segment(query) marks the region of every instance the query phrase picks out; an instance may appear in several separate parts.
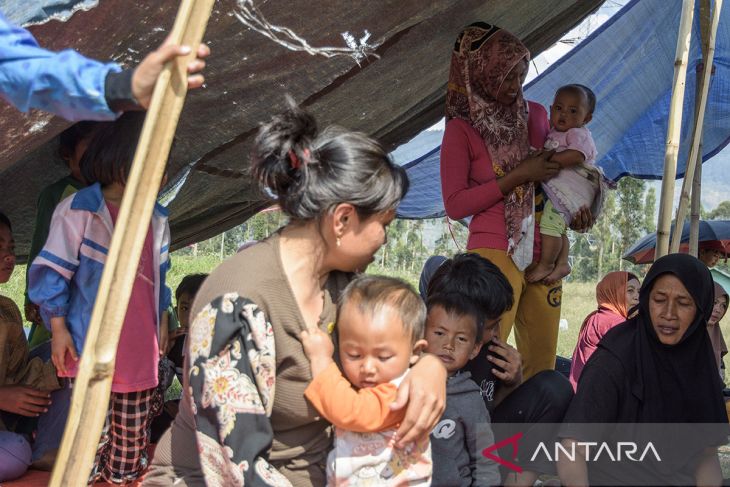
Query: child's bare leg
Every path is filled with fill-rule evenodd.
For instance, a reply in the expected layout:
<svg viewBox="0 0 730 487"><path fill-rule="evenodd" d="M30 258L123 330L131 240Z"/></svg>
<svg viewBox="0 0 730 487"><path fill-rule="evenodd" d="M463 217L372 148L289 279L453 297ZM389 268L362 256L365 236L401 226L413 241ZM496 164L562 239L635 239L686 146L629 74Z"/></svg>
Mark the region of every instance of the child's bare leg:
<svg viewBox="0 0 730 487"><path fill-rule="evenodd" d="M528 282L537 282L546 278L554 269L558 260L563 244L562 236L557 237L544 234L541 234L542 244L540 260L538 264L527 269L525 277Z"/></svg>
<svg viewBox="0 0 730 487"><path fill-rule="evenodd" d="M569 254L570 246L567 235L562 235L562 247L555 266L552 272L542 281L549 285L563 278L570 274L571 270L569 263Z"/></svg>

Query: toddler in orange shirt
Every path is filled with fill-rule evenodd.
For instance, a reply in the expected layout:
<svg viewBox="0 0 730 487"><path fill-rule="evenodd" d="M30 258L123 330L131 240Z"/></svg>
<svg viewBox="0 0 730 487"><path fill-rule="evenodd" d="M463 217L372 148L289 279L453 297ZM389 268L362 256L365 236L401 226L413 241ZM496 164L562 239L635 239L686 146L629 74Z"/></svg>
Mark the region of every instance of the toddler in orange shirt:
<svg viewBox="0 0 730 487"><path fill-rule="evenodd" d="M423 338L426 308L418 294L406 283L394 278L378 276L361 276L347 286L338 303L336 334L341 371L333 360L334 346L332 339L319 328L302 332L302 343L311 366L313 379L305 391L305 396L323 416L335 426L334 448L327 460L328 486L430 486L432 467L429 437L404 449L395 449L397 427L404 418L405 408L391 410L391 404L396 401L397 388L426 345Z"/></svg>

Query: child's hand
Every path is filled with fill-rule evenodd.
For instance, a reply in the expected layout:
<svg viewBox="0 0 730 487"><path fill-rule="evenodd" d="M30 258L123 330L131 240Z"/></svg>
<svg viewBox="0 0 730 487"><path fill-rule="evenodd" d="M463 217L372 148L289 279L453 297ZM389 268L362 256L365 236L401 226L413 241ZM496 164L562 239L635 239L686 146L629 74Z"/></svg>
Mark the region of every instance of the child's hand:
<svg viewBox="0 0 730 487"><path fill-rule="evenodd" d="M329 366L333 361L332 357L334 352L334 345L330 336L326 333L319 329L308 330L302 331L300 335L305 354L310 361L312 370L312 375L315 376Z"/></svg>
<svg viewBox="0 0 730 487"><path fill-rule="evenodd" d="M18 385L13 386L6 386L0 387L0 410L28 417L36 417L47 411L50 404L50 393L29 387Z"/></svg>
<svg viewBox="0 0 730 487"><path fill-rule="evenodd" d="M52 361L54 365L59 373L65 375L67 371L65 364L66 353L68 353L74 361L78 361L78 356L71 335L65 325L65 319L62 317L54 317L52 320Z"/></svg>
<svg viewBox="0 0 730 487"><path fill-rule="evenodd" d="M160 328L159 351L160 357L165 356L168 352L168 347L169 341L168 336L169 332L166 324Z"/></svg>

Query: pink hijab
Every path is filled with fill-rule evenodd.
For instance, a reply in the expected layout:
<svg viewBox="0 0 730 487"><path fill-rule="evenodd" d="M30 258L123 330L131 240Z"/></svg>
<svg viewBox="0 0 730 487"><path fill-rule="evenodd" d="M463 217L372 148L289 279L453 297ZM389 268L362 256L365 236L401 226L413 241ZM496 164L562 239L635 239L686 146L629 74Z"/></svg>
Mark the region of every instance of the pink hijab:
<svg viewBox="0 0 730 487"><path fill-rule="evenodd" d="M707 328L718 368L719 369L722 363L722 357L729 352L720 327L720 322L724 316L723 314L715 325L711 325L708 323ZM727 301L729 298L728 294L722 286L715 281L714 286L715 299L723 295Z"/></svg>
<svg viewBox="0 0 730 487"><path fill-rule="evenodd" d="M598 308L587 316L583 323L579 333L578 340L573 356L569 379L575 391L582 370L590 357L596 349L602 337L613 327L626 321L630 310L626 299L628 282L633 279L639 279L634 275L624 271L615 271L607 274L596 286L596 297Z"/></svg>
<svg viewBox="0 0 730 487"><path fill-rule="evenodd" d="M514 103L507 106L497 102L496 98L503 81L514 67L523 60L529 60L529 51L519 39L507 31L485 23L475 23L464 29L458 37L452 54L446 103L446 120L457 118L467 121L484 139L496 176L502 176L512 170L527 156L529 151L528 128L528 106L521 89ZM523 270L532 262L534 237L534 183L527 183L514 188L504 199L508 252L519 269Z"/></svg>

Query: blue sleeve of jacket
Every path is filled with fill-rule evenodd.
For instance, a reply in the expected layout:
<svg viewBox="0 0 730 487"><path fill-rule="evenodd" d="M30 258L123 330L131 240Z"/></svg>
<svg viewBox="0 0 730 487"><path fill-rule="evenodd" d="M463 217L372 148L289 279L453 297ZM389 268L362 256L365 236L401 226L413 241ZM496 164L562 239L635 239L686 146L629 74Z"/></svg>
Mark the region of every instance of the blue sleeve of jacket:
<svg viewBox="0 0 730 487"><path fill-rule="evenodd" d="M50 329L50 321L52 317L67 316L68 312L70 296L70 282L63 276L51 268L43 265L33 264L29 271L29 282L28 295L30 300L39 306L41 315L46 328Z"/></svg>
<svg viewBox="0 0 730 487"><path fill-rule="evenodd" d="M170 307L172 302L171 297L171 289L167 286L166 281L166 275L169 270L171 266L171 262L169 259L161 265L160 274L160 289L159 314L161 316L163 311L166 311Z"/></svg>
<svg viewBox="0 0 730 487"><path fill-rule="evenodd" d="M120 73L121 67L114 63L103 63L89 59L72 50L66 50L56 53L41 48L31 34L26 30L11 24L0 14L0 96L24 113L32 108L51 112L71 121L86 120L114 120L117 116L108 106L105 96L105 82L107 74L112 71Z"/></svg>
<svg viewBox="0 0 730 487"><path fill-rule="evenodd" d="M162 316L162 312L167 310L171 305L172 301L171 296L171 290L167 285L166 281L167 275L171 267L170 249L171 237L169 223L166 215L160 252L161 257L160 270L159 305L158 316ZM163 214L167 215L166 209Z"/></svg>

